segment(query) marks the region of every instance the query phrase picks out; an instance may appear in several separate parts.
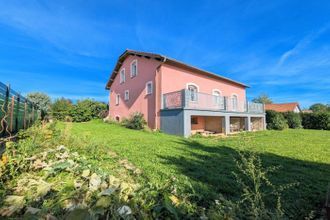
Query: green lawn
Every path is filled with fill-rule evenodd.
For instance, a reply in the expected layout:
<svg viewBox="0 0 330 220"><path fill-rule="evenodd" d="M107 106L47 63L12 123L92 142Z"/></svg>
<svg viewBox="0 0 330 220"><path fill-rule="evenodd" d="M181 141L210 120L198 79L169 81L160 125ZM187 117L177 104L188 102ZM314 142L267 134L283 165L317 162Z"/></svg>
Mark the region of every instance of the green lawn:
<svg viewBox="0 0 330 220"><path fill-rule="evenodd" d="M302 218L321 205L325 198L325 193L330 182L330 131L302 130L268 131L242 134L234 137L226 138L191 138L187 139L155 132L151 132L130 130L114 124L108 124L98 121L94 121L86 123L73 123L70 130L72 134L87 139L96 147L92 153L96 154L95 160L102 166L106 166L107 152L115 151L121 158L126 158L136 166L142 170L144 174L140 181L149 181L160 184L174 176L183 184L188 179L200 197L200 202L206 203L217 198L219 192L228 197L237 197L241 193L236 183L232 172L236 170L234 159L238 157L237 150L254 151L260 156L265 167L276 165L282 166L270 178L275 185L294 183L300 183L284 192L283 198L286 214L295 218Z"/></svg>

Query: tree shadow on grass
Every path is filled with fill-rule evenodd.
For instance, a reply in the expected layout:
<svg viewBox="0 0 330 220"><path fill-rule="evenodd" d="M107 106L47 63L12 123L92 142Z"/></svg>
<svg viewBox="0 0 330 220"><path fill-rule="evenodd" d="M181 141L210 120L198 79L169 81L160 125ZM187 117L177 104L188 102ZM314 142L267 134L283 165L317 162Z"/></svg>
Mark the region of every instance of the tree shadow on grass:
<svg viewBox="0 0 330 220"><path fill-rule="evenodd" d="M238 151L225 145L211 146L206 145L194 140L188 139L182 139L178 143L185 146L178 149L184 152L178 156L167 156L159 155L163 162L176 167L180 173L188 177L197 193L202 198L200 202L207 204L217 198L220 193L232 199L238 198L242 192L232 172L238 172L234 158L239 158ZM284 157L269 153L256 153L261 159L264 167L277 166L281 167L268 177L275 186L294 183L299 184L286 190L282 195L283 205L286 215L291 218L300 219L310 214L311 211L319 209L324 201L327 187L330 181L330 165L320 163L305 161Z"/></svg>

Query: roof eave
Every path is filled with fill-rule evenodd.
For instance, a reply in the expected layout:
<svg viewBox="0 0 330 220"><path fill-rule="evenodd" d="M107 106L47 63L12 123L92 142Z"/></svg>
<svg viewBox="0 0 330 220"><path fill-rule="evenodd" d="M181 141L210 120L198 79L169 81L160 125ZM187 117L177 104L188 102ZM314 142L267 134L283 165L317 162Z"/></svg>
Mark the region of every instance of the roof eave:
<svg viewBox="0 0 330 220"><path fill-rule="evenodd" d="M105 88L106 90L110 90L112 84L124 59L128 56L131 55L135 55L144 56L150 58L152 57L162 62L162 63L175 64L179 66L199 72L207 75L214 78L224 80L230 83L232 83L241 86L245 88L250 88L249 86L240 82L212 73L190 65L184 63L168 57L158 54L143 52L136 51L128 49L126 49L118 58L115 68L114 68Z"/></svg>

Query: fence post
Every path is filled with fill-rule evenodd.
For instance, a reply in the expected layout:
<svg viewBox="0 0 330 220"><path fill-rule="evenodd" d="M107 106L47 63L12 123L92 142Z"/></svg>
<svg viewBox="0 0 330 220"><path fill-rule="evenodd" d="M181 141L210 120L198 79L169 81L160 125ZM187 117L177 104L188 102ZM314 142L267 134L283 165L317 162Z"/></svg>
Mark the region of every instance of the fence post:
<svg viewBox="0 0 330 220"><path fill-rule="evenodd" d="M10 115L10 131L12 134L13 130L13 120L14 106L15 96L12 96L11 100Z"/></svg>
<svg viewBox="0 0 330 220"><path fill-rule="evenodd" d="M6 134L7 127L8 125L5 118L7 116L8 110L9 93L10 89L10 85L7 85L6 88L6 92L5 96L3 109L4 111L4 117L1 125L3 130L2 131L1 137L4 137Z"/></svg>
<svg viewBox="0 0 330 220"><path fill-rule="evenodd" d="M17 102L16 109L15 125L16 132L17 131L19 130L18 119L19 121L19 114L20 100L20 96L18 93L16 101Z"/></svg>
<svg viewBox="0 0 330 220"><path fill-rule="evenodd" d="M24 129L26 129L26 116L27 106L27 102L25 98L24 106L24 110L23 125Z"/></svg>
<svg viewBox="0 0 330 220"><path fill-rule="evenodd" d="M31 127L30 126L31 120L31 106L29 102L27 100L27 128Z"/></svg>
<svg viewBox="0 0 330 220"><path fill-rule="evenodd" d="M33 123L35 119L35 116L34 105L32 105L32 121L31 122Z"/></svg>

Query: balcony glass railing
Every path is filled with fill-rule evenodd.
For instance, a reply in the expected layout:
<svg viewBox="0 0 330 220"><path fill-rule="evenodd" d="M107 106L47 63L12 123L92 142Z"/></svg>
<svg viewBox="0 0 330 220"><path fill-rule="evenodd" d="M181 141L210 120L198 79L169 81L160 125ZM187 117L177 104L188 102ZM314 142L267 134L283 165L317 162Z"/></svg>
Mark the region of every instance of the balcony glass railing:
<svg viewBox="0 0 330 220"><path fill-rule="evenodd" d="M209 94L192 92L187 90L182 90L164 94L163 95L163 103L162 109L176 109L180 108L195 109L212 110L216 111L237 112L263 113L264 113L264 108L263 104L243 101L237 100L231 97L221 96L217 96Z"/></svg>

